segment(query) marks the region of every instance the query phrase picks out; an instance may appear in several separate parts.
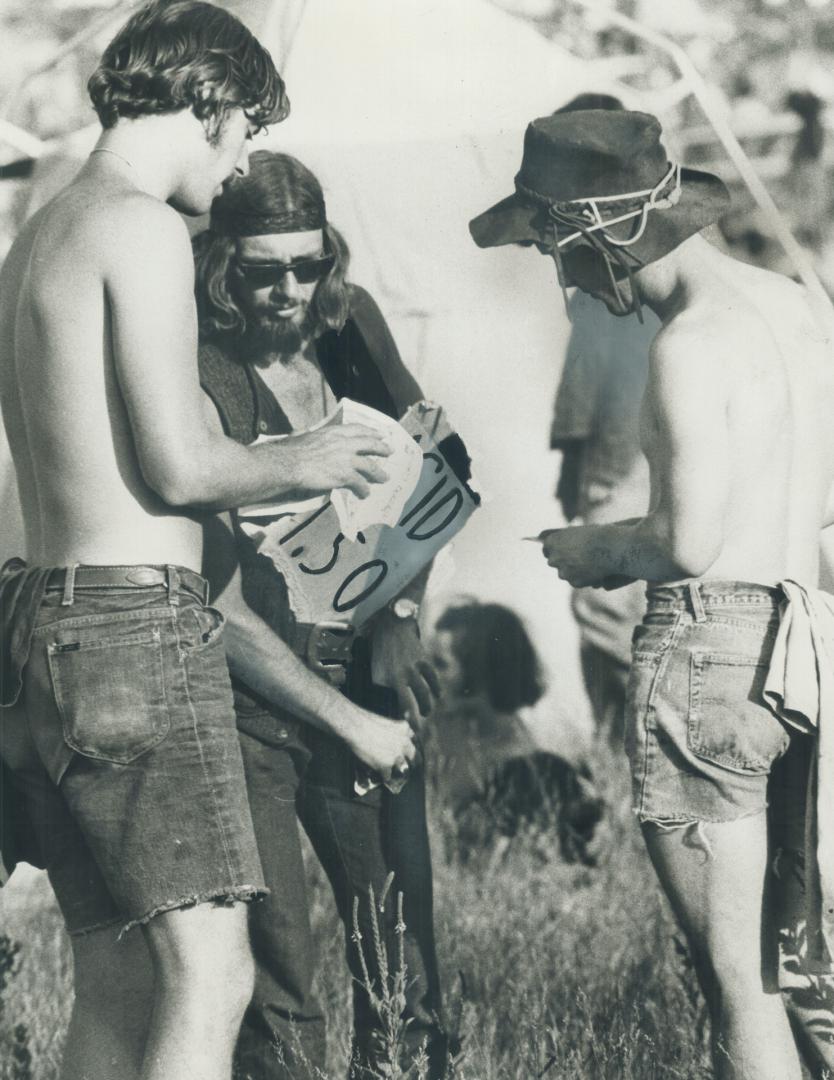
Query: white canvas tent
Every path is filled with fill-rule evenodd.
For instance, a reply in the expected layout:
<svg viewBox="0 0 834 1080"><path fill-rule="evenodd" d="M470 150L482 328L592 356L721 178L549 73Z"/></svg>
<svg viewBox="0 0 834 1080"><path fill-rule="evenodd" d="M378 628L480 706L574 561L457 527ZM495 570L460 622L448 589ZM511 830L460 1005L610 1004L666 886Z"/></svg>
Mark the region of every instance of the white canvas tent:
<svg viewBox="0 0 834 1080"><path fill-rule="evenodd" d="M269 142L296 154L316 171L326 186L330 217L345 231L354 253L353 276L377 296L403 352L427 394L445 404L468 444L485 503L455 543L447 582L433 582L436 608L453 592L504 602L524 616L549 673L550 693L538 710L542 734L555 741L574 723L589 725L576 660L576 637L568 606L568 592L544 563L538 546L521 540L557 522L553 493L557 462L546 446L550 414L568 327L550 263L513 247L480 252L468 236L467 221L513 188L524 128L533 116L549 113L586 85L583 67L519 20L481 0L407 0L393 4L375 0L347 6L336 0L305 0L288 49L267 35L266 44L281 56L293 106L289 120L269 134Z"/></svg>
<svg viewBox="0 0 834 1080"><path fill-rule="evenodd" d="M569 591L543 562L539 547L522 539L560 522L553 494L558 461L547 448L550 414L568 327L551 263L517 247L481 252L468 237L467 220L513 189L525 125L532 117L550 112L580 91L601 86L588 68L547 41L524 22L484 0L277 0L273 3L235 4L278 60L292 99L292 117L268 133L265 144L294 153L317 172L326 190L330 217L348 238L353 254L352 279L371 289L387 317L406 360L430 397L444 403L470 449L484 504L454 545L453 565L441 563L431 586L435 610L452 595L467 594L508 604L525 618L546 669L550 689L538 708L536 724L544 743L568 751L590 732L590 720L578 668L576 634L568 607ZM97 132L94 128L76 134L37 165L30 210L60 188L88 151ZM15 546L10 515L0 533L2 547Z"/></svg>

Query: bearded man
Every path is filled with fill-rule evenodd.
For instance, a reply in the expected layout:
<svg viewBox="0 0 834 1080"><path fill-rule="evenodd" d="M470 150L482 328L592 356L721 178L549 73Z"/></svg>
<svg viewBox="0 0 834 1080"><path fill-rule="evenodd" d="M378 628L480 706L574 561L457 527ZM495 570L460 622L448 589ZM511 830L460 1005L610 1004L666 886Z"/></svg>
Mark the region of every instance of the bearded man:
<svg viewBox="0 0 834 1080"><path fill-rule="evenodd" d="M351 1076L373 1076L384 1059L381 1025L363 976L361 949L377 992L381 976L373 947L371 900L382 895L392 872L395 878L380 921L393 965L401 933L407 975L405 987L406 1052L427 1043L432 1076L442 1077L446 1059L432 921L432 885L422 775L414 771L396 796L382 785L361 796L356 791L357 767L406 776L410 729L399 717L428 715L437 692L436 676L420 642L417 618L423 582L416 583L374 619L372 633L345 649L294 618L284 579L233 520L218 521L208 542L209 575L223 590L218 601L228 620L227 648L249 795L260 854L271 895L249 913L257 969L255 994L245 1017L238 1049L239 1072L255 1080L290 1077L325 1068L325 1017L311 987L316 964L299 830L302 825L329 879L344 926L347 962L354 979L354 1042ZM423 395L403 365L385 321L368 292L346 281L349 255L345 241L327 219L324 196L316 177L294 157L263 151L251 155L249 176L235 181L213 204L210 229L195 240L202 383L224 432L245 445L262 435L288 434L318 425L345 395L396 418ZM402 924L398 927L396 893L403 893Z"/></svg>

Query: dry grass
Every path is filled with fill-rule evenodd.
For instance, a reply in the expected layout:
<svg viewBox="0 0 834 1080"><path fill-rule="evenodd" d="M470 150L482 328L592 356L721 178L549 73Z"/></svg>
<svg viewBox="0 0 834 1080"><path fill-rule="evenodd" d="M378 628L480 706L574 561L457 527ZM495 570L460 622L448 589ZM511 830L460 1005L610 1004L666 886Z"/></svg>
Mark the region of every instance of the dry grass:
<svg viewBox="0 0 834 1080"><path fill-rule="evenodd" d="M499 858L485 854L463 868L450 853L448 821L433 819L437 934L450 1014L464 1045L457 1076L464 1080L705 1080L710 1074L705 1051L703 1011L688 962L658 889L627 806L625 762L602 751L595 767L612 809L600 840L600 864L594 869L562 864L554 836L530 837ZM55 1080L70 998L69 957L49 892L41 878L29 878L0 893L0 927L9 938L20 943L19 971L10 978L0 1019L0 1080L28 1080L10 1056L14 1027L24 1024L33 1061L31 1075L39 1080ZM333 1079L343 1077L349 1042L349 992L335 912L322 875L313 867L314 923L323 956L317 984L330 1018L328 1061Z"/></svg>

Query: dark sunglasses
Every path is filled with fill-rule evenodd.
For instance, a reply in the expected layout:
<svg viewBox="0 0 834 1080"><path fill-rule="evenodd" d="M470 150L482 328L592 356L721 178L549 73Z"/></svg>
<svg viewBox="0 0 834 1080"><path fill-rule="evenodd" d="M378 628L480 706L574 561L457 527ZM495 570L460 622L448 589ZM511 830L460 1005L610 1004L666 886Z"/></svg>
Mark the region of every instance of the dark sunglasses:
<svg viewBox="0 0 834 1080"><path fill-rule="evenodd" d="M320 280L334 265L334 254L328 253L319 257L294 259L288 262L244 262L237 258L236 265L247 284L254 289L277 285L288 273L292 273L299 284L309 284Z"/></svg>

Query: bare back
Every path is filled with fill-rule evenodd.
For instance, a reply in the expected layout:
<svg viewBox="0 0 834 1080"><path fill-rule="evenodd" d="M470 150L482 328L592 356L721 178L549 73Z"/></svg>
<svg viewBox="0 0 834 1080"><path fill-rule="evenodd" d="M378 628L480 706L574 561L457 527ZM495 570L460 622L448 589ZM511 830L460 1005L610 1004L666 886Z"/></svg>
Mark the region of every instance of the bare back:
<svg viewBox="0 0 834 1080"><path fill-rule="evenodd" d="M147 213L151 198L136 193L123 178L86 166L76 180L24 226L0 273L0 402L18 479L26 533L27 560L39 565L173 563L200 569L201 531L197 521L165 505L143 478L122 386L113 333L113 277L119 267L122 222ZM164 255L142 268L130 266L130 274L165 275ZM150 209L153 217L177 217L169 208L160 203ZM182 230L182 242L187 246L183 225L172 222L170 227ZM148 356L149 366L165 359ZM192 328L184 312L186 332Z"/></svg>
<svg viewBox="0 0 834 1080"><path fill-rule="evenodd" d="M653 378L662 388L648 394L643 414L643 439L652 474L652 507L667 503L682 529L712 528L720 538L718 553L704 577L774 584L787 577L815 586L818 577L820 533L834 476L834 313L827 304L814 309L804 289L779 275L747 266L714 251L715 271L690 305L661 331L656 343ZM671 477L675 428L691 434L694 451L675 479Z"/></svg>

